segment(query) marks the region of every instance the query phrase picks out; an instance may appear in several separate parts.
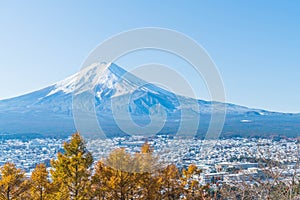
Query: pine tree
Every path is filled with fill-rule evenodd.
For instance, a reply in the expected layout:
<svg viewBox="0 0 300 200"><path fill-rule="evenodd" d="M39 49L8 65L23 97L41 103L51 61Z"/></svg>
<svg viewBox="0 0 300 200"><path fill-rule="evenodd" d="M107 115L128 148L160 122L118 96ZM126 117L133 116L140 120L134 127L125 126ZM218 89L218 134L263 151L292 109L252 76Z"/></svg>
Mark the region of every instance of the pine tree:
<svg viewBox="0 0 300 200"><path fill-rule="evenodd" d="M69 142L65 142L63 146L64 150L64 153L58 153L58 157L57 160L52 160L51 163L52 167L51 174L52 179L57 191L54 195L56 200L57 199L84 200L88 199L89 193L91 169L90 168L93 162L93 159L91 154L86 148L85 142L79 133L75 133Z"/></svg>
<svg viewBox="0 0 300 200"><path fill-rule="evenodd" d="M0 190L1 194L0 195L0 199L10 200L17 199L21 199L22 194L23 194L28 190L29 186L28 181L26 181L25 177L25 173L23 170L16 168L15 164L9 163L4 164L0 169L1 176L0 185Z"/></svg>
<svg viewBox="0 0 300 200"><path fill-rule="evenodd" d="M32 173L30 181L31 181L31 192L30 192L32 200L39 200L50 199L46 197L49 193L50 187L50 181L48 180L48 176L49 174L46 168L45 164L37 164L36 167Z"/></svg>

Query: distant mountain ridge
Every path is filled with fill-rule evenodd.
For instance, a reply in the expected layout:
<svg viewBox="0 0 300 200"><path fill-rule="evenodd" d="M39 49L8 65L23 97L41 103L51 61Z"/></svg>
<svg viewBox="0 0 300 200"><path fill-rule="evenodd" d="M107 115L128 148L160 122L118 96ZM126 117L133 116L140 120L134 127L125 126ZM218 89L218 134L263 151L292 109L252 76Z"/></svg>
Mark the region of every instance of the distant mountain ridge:
<svg viewBox="0 0 300 200"><path fill-rule="evenodd" d="M116 116L121 118L125 108L129 110L131 117L137 124L144 125L150 122L149 114L154 112L162 116L166 115L167 119L164 128L159 132L163 134L170 134L175 133L178 128L181 118L182 112L188 113L188 117L191 122L195 116L200 116L200 127L198 131L198 136L202 138L207 130L211 115L211 102L194 99L174 94L155 85L148 83L129 73L115 64L101 64L106 66L100 67L96 65L88 69L87 76L82 76L78 73L46 88L27 94L17 97L0 101L0 133L19 133L34 133L46 135L67 135L76 131L73 119L72 100L74 93L83 92L91 88L93 89L97 117L101 126L108 136L113 136L126 135L118 127L115 121L111 105L112 101L116 106L114 112L121 113ZM270 112L262 109L252 109L245 107L232 104L226 104L227 111L225 124L222 135L227 137L236 136L264 136L279 135L292 137L300 135L300 115L274 112ZM194 107L196 101L199 106L200 110ZM126 123L127 117L124 117L123 121Z"/></svg>

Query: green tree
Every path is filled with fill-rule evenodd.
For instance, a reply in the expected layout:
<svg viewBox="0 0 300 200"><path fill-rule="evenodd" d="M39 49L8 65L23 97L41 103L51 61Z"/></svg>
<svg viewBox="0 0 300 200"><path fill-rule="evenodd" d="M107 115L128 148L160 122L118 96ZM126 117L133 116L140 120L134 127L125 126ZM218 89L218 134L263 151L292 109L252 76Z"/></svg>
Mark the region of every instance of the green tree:
<svg viewBox="0 0 300 200"><path fill-rule="evenodd" d="M64 150L64 153L58 153L58 157L57 160L51 160L52 170L50 171L52 179L57 191L52 198L59 199L84 200L89 198L90 183L91 169L90 169L93 162L93 158L91 154L86 147L85 142L79 133L75 133L69 142L65 142L63 146Z"/></svg>

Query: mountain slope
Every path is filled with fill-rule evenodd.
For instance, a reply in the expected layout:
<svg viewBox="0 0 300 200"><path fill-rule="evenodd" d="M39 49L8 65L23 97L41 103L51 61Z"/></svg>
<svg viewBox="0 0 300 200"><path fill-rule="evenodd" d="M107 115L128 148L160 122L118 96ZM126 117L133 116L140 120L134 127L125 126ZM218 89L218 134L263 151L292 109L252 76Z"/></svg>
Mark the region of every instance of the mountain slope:
<svg viewBox="0 0 300 200"><path fill-rule="evenodd" d="M128 116L122 113L128 110L133 121L141 126L145 126L151 122L150 114L156 114L158 119L166 117L166 122L164 127L159 133L171 134L176 132L180 124L182 113L187 113L184 120L193 123L194 119L200 116L200 126L198 134L203 136L207 130L211 115L211 102L204 101L176 95L172 93L140 79L114 64L91 65L84 73L74 75L64 80L45 88L28 94L13 98L0 101L0 133L38 133L46 135L65 135L76 131L73 119L72 104L73 97L84 96L83 94L93 95L94 105L79 105L82 106L89 106L89 108L81 107L85 109L92 109L95 107L96 113L99 123L108 136L124 135L125 133L119 129L114 118L118 118L126 124L128 121ZM226 104L227 111L226 120L223 132L223 136L252 135L277 135L298 136L300 128L299 124L300 116L296 114L289 114L270 112L258 109L252 109L232 104ZM215 104L222 106L222 103Z"/></svg>

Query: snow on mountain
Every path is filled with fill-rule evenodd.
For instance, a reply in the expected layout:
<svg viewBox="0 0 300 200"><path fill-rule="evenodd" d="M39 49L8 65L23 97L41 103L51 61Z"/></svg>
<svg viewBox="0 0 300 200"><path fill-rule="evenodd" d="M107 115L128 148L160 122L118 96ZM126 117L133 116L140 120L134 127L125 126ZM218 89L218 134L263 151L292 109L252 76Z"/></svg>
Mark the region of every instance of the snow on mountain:
<svg viewBox="0 0 300 200"><path fill-rule="evenodd" d="M54 85L54 89L49 92L46 96L47 97L52 95L61 91L67 94L68 93L72 93L74 90L74 88L78 74L78 73L75 74L59 82Z"/></svg>
<svg viewBox="0 0 300 200"><path fill-rule="evenodd" d="M133 92L136 88L133 83L126 80L122 77L127 72L121 68L114 64L108 63L110 64L94 64L83 70L79 73L77 73L53 85L54 89L49 92L45 97L47 97L62 92L66 94L73 93L77 87L76 93L80 93L87 90L96 89L96 96L101 99L107 90L114 90L114 94L112 97L123 95L127 93Z"/></svg>
<svg viewBox="0 0 300 200"><path fill-rule="evenodd" d="M223 107L223 103L198 100L178 95L163 89L153 84L148 83L135 76L113 63L102 64L94 64L75 74L61 81L42 89L28 94L13 98L0 101L0 132L24 132L51 133L75 131L72 110L72 98L86 93L94 95L96 112L98 117L103 119L101 122L103 126L108 126L107 131L118 133L120 129L117 129L112 116L112 99L116 106L114 112L122 112L126 109L129 110L132 120L149 122L149 114L155 112L162 116L167 115L167 119L165 131L167 134L178 128L182 112L188 113L188 120L192 120L201 114L200 124L204 125L198 131L204 133L209 123L213 103L217 110ZM233 104L225 104L227 109L227 114L224 132L232 134L233 132L248 133L253 133L263 127L265 133L298 133L300 129L298 121L300 116L288 114L271 112L259 109L253 109ZM286 131L289 126L291 131Z"/></svg>
<svg viewBox="0 0 300 200"><path fill-rule="evenodd" d="M102 102L106 99L114 98L126 95L132 95L132 101L140 102L140 104L152 106L150 105L154 103L158 103L157 101L151 103L146 100L150 96L155 96L161 98L160 104L166 105L172 103L173 105L173 109L191 109L199 112L198 108L195 108L194 100L188 97L180 96L148 83L129 73L115 64L111 63L107 64L94 64L85 69L81 72L69 77L64 80L52 85L53 89L48 94L41 98L42 99L61 93L66 94L73 94L74 90L76 93L81 93L85 91L94 91L98 103ZM255 109L249 109L249 108L232 104L226 104L227 113L238 114L246 114L244 113L263 115L268 114L267 111ZM206 113L211 113L211 102L208 102L199 100L200 107L200 111ZM222 103L217 103L216 101L215 109L218 110L218 104L222 109L223 107ZM179 104L178 98L184 104L180 105ZM76 87L78 91L75 91Z"/></svg>

